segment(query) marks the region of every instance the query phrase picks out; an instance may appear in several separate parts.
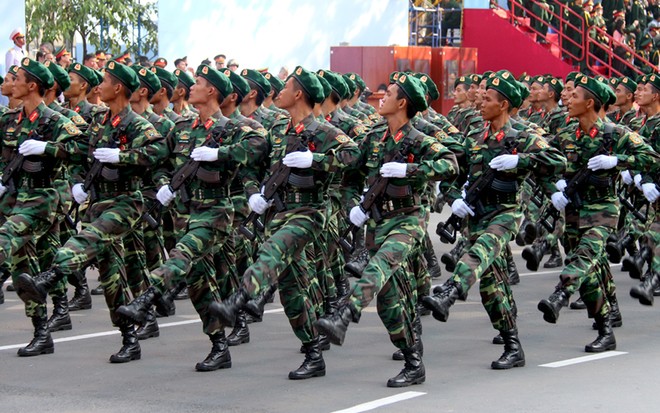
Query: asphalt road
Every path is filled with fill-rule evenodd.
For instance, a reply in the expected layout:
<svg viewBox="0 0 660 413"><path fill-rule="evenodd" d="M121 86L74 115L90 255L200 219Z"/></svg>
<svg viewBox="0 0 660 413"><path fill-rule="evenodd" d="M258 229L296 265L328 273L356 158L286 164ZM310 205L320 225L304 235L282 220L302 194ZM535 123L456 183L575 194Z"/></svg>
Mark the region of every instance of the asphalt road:
<svg viewBox="0 0 660 413"><path fill-rule="evenodd" d="M364 313L359 324L351 324L343 347L335 347L324 353L327 369L327 377L290 382L286 375L304 360L279 303L269 304L263 322L251 325L251 343L231 348L233 368L205 373L195 372L194 364L205 357L211 346L203 332L198 318L189 301L177 301L177 315L160 320L161 337L141 342L143 359L121 365L110 364L107 358L121 346L118 331L113 329L102 297L94 297L93 310L72 313L74 330L54 333L56 347L55 354L29 358L16 357L16 349L31 339L32 328L15 293L6 293L6 303L0 306L0 412L126 412L358 412L363 411L398 412L655 412L660 411L660 318L657 307L644 307L627 295L635 281L613 266L624 325L616 330L617 352L605 353L606 358L589 361L583 347L597 336L585 311L563 309L557 325L546 324L535 305L552 292L560 271L551 269L529 274L520 255L520 248L512 244L523 282L513 289L519 309L519 330L528 365L508 371L491 371L490 362L500 356L503 347L489 343L495 333L479 300L477 287L472 288L467 302L454 305L448 323L439 323L430 316L423 318L427 383L403 389L386 388L387 379L397 374L404 363L390 360L394 350L373 306ZM578 358L573 364L554 367L546 365ZM438 255L449 249L434 239ZM88 272L91 286L96 286L96 273ZM439 218L433 217L432 229Z"/></svg>

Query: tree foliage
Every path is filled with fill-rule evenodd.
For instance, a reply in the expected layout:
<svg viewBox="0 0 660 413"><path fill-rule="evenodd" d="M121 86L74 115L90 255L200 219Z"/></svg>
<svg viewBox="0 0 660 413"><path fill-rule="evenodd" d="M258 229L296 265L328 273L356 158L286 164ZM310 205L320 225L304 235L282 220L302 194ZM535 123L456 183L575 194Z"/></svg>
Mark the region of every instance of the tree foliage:
<svg viewBox="0 0 660 413"><path fill-rule="evenodd" d="M71 47L75 40L75 35L79 34L82 40L83 54L87 53L88 46L93 46L94 50L102 48L116 55L127 50L133 53L138 52L138 41L140 41L141 54L145 54L149 50L157 51L157 6L154 0L26 0L26 30L29 41L38 44L47 41L54 43L63 43ZM138 20L141 24L141 39L138 39ZM101 22L109 28L103 31L102 37Z"/></svg>

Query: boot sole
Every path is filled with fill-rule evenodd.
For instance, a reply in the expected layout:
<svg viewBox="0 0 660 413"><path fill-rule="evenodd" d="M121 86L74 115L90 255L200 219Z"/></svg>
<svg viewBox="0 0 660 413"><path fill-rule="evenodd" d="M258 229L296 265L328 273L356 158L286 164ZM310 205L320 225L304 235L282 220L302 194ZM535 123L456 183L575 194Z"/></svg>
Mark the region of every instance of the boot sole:
<svg viewBox="0 0 660 413"><path fill-rule="evenodd" d="M650 306L652 306L654 302L654 294L651 294L650 298L644 295L633 287L630 291L630 295L631 297L639 300L640 304Z"/></svg>
<svg viewBox="0 0 660 413"><path fill-rule="evenodd" d="M133 354L128 358L115 358L114 355L110 357L109 361L113 364L120 364L125 363L136 360L140 360L141 358L141 353L137 354Z"/></svg>
<svg viewBox="0 0 660 413"><path fill-rule="evenodd" d="M250 342L250 340L248 336L247 338L235 341L231 341L228 337L227 341L227 345L230 346L237 346L242 344L246 344Z"/></svg>
<svg viewBox="0 0 660 413"><path fill-rule="evenodd" d="M28 353L24 353L19 350L17 354L20 357L29 357L48 354L53 354L54 352L54 346L50 348L44 349L39 352Z"/></svg>
<svg viewBox="0 0 660 413"><path fill-rule="evenodd" d="M72 330L72 324L68 324L66 325L56 326L55 328L48 326L49 333L50 332L65 331Z"/></svg>
<svg viewBox="0 0 660 413"><path fill-rule="evenodd" d="M522 256L523 258L526 262L526 268L531 271L537 271L540 265L540 261L535 263L531 260L535 258L535 257L533 253L529 250L526 247L522 252Z"/></svg>
<svg viewBox="0 0 660 413"><path fill-rule="evenodd" d="M556 324L558 318L559 317L554 315L554 313L550 307L550 305L545 303L546 302L542 301L537 305L538 310L542 312L543 314L543 319L547 322L552 324Z"/></svg>
<svg viewBox="0 0 660 413"><path fill-rule="evenodd" d="M317 377L322 377L326 375L326 371L324 369L323 371L315 372L311 374L302 376L292 376L290 373L288 377L291 380L302 380Z"/></svg>
<svg viewBox="0 0 660 413"><path fill-rule="evenodd" d="M421 377L410 382L396 383L392 383L388 382L386 387L394 388L407 387L412 385L423 384L425 381L425 377Z"/></svg>
<svg viewBox="0 0 660 413"><path fill-rule="evenodd" d="M616 343L613 343L615 344L602 348L596 349L586 346L585 347L585 352L590 353L599 353L607 351L611 351L616 350Z"/></svg>
<svg viewBox="0 0 660 413"><path fill-rule="evenodd" d="M150 338L156 338L160 336L159 331L155 331L157 332L150 333L143 336L138 334L136 334L138 340L142 341Z"/></svg>
<svg viewBox="0 0 660 413"><path fill-rule="evenodd" d="M525 365L525 360L520 360L510 365L504 365L496 364L494 361L491 365L491 368L495 370L506 370L517 367L524 367Z"/></svg>
<svg viewBox="0 0 660 413"><path fill-rule="evenodd" d="M328 329L324 324L324 320L320 319L315 322L314 325L320 333L327 336L331 344L334 344L338 346L342 345L345 338L345 330L344 332L344 336L342 337L335 335L333 330Z"/></svg>
<svg viewBox="0 0 660 413"><path fill-rule="evenodd" d="M88 310L92 309L92 304L90 303L89 305L77 306L71 306L73 305L69 304L69 310L70 312L75 311Z"/></svg>
<svg viewBox="0 0 660 413"><path fill-rule="evenodd" d="M422 303L427 309L431 310L433 317L437 320L442 322L446 322L448 319L449 314L444 314L438 311L434 308L432 304L428 304L428 301L432 300L431 299L431 298L427 296L422 299Z"/></svg>
<svg viewBox="0 0 660 413"><path fill-rule="evenodd" d="M25 302L30 301L34 301L42 304L46 303L47 292L42 293L37 287L33 279L28 275L23 273L17 276L16 285L16 291L18 296Z"/></svg>
<svg viewBox="0 0 660 413"><path fill-rule="evenodd" d="M209 367L201 366L199 364L195 366L195 370L197 371L204 372L215 371L217 370L231 368L232 365L231 360L230 362L226 362L221 364L217 366L213 366Z"/></svg>

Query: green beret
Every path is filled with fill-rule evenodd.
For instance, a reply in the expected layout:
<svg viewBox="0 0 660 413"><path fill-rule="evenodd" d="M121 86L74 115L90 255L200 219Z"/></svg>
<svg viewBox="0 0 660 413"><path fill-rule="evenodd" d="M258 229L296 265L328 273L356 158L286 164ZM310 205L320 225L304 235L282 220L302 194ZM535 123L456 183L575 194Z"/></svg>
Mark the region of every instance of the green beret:
<svg viewBox="0 0 660 413"><path fill-rule="evenodd" d="M7 73L11 73L15 75L18 73L19 66L15 65L11 65L13 66L10 66L7 72Z"/></svg>
<svg viewBox="0 0 660 413"><path fill-rule="evenodd" d="M506 98L510 103L512 107L519 107L522 103L522 99L518 87L509 81L506 80L500 76L495 76L488 79L486 85L486 90L491 89L495 90ZM508 78L512 81L514 79Z"/></svg>
<svg viewBox="0 0 660 413"><path fill-rule="evenodd" d="M353 72L350 72L346 74L349 78L355 82L357 88L361 90L362 91L366 90L367 87L365 82L364 81L358 74Z"/></svg>
<svg viewBox="0 0 660 413"><path fill-rule="evenodd" d="M324 101L326 99L331 95L332 91L332 87L328 81L317 73L316 74L316 75L322 87L324 97Z"/></svg>
<svg viewBox="0 0 660 413"><path fill-rule="evenodd" d="M574 71L575 72L571 72L566 76L565 81L567 83L570 81L575 81L575 79L582 73L578 72Z"/></svg>
<svg viewBox="0 0 660 413"><path fill-rule="evenodd" d="M518 80L520 82L529 83L531 80L531 76L525 73L522 73Z"/></svg>
<svg viewBox="0 0 660 413"><path fill-rule="evenodd" d="M515 86L516 84L512 81L515 81L515 77L507 70L501 70L495 73L491 73L488 78L491 78L496 76L501 78L508 82L513 84Z"/></svg>
<svg viewBox="0 0 660 413"><path fill-rule="evenodd" d="M96 76L97 80L97 84L96 86L100 85L103 82L104 78L104 72L99 70L94 70L94 75Z"/></svg>
<svg viewBox="0 0 660 413"><path fill-rule="evenodd" d="M435 83L430 77L430 76L424 73L415 73L414 76L418 78L425 86L428 92L429 98L430 96L430 101L435 101L440 97L439 92Z"/></svg>
<svg viewBox="0 0 660 413"><path fill-rule="evenodd" d="M646 82L647 84L651 84L655 87L658 92L660 92L660 76L656 74L650 74L646 75Z"/></svg>
<svg viewBox="0 0 660 413"><path fill-rule="evenodd" d="M219 71L207 65L202 64L198 67L196 72L196 76L202 77L208 81L211 85L217 89L224 98L230 95L233 91L233 87L231 82L229 78L225 75Z"/></svg>
<svg viewBox="0 0 660 413"><path fill-rule="evenodd" d="M354 80L350 79L350 77L346 74L342 75L342 76L348 88L348 93L346 99L348 99L352 98L357 87L357 86Z"/></svg>
<svg viewBox="0 0 660 413"><path fill-rule="evenodd" d="M38 81L47 89L53 88L54 83L54 79L50 71L42 64L36 61L29 58L23 58L21 62L20 68L24 70L31 75Z"/></svg>
<svg viewBox="0 0 660 413"><path fill-rule="evenodd" d="M241 99L245 98L249 93L251 89L246 79L241 76L237 73L229 69L225 69L221 72L227 77L228 77L232 85L234 93L235 91Z"/></svg>
<svg viewBox="0 0 660 413"><path fill-rule="evenodd" d="M426 95L422 81L413 76L398 72L394 76L394 84L398 85L399 87L410 101L414 109L419 112L426 110L428 106L425 96Z"/></svg>
<svg viewBox="0 0 660 413"><path fill-rule="evenodd" d="M269 81L270 84L272 89L278 93L282 91L285 85L283 81L277 77L272 75L271 73L267 73L263 76Z"/></svg>
<svg viewBox="0 0 660 413"><path fill-rule="evenodd" d="M647 80L646 75L645 75L642 74L637 76L636 81L638 85L645 84Z"/></svg>
<svg viewBox="0 0 660 413"><path fill-rule="evenodd" d="M595 78L596 81L600 82L607 96L607 100L605 103L609 105L615 104L616 100L616 96L613 89L610 87L609 82L606 78L601 75L600 75Z"/></svg>
<svg viewBox="0 0 660 413"><path fill-rule="evenodd" d="M0 76L0 83L1 85L4 81L4 78L1 74Z"/></svg>
<svg viewBox="0 0 660 413"><path fill-rule="evenodd" d="M117 79L132 93L136 91L140 86L140 80L139 80L135 70L131 69L131 67L122 64L115 61L111 61L106 64L105 71L110 74Z"/></svg>
<svg viewBox="0 0 660 413"><path fill-rule="evenodd" d="M609 85L609 80L603 76L601 75L596 75L598 76L594 76L595 80L596 80L604 84Z"/></svg>
<svg viewBox="0 0 660 413"><path fill-rule="evenodd" d="M241 76L245 78L252 87L252 83L259 89L260 89L264 96L268 96L271 90L271 85L269 81L265 78L263 74L256 70L250 69L243 69L241 72Z"/></svg>
<svg viewBox="0 0 660 413"><path fill-rule="evenodd" d="M617 82L617 86L622 85L632 92L634 93L636 91L637 87L637 83L629 77L624 76L624 77L619 78Z"/></svg>
<svg viewBox="0 0 660 413"><path fill-rule="evenodd" d="M161 82L161 87L163 86L162 84L165 83L169 85L173 89L175 89L179 81L177 77L172 73L166 70L156 66L151 66L150 71L156 75ZM163 58L158 58L161 59Z"/></svg>
<svg viewBox="0 0 660 413"><path fill-rule="evenodd" d="M184 86L188 89L189 89L195 84L195 80L192 75L190 75L187 71L183 71L179 69L177 69L173 71L174 77L175 75L178 80L178 82Z"/></svg>
<svg viewBox="0 0 660 413"><path fill-rule="evenodd" d="M602 105L608 103L610 99L610 94L608 93L609 87L593 78L583 75L576 79L576 87L581 87L590 92L596 97Z"/></svg>
<svg viewBox="0 0 660 413"><path fill-rule="evenodd" d="M521 98L521 106L523 101L529 97L530 93L530 91L526 85L522 82L516 81L516 85L520 94Z"/></svg>
<svg viewBox="0 0 660 413"><path fill-rule="evenodd" d="M493 77L491 76L495 73L492 71L487 71L483 73L481 77L482 79L484 78L488 78Z"/></svg>
<svg viewBox="0 0 660 413"><path fill-rule="evenodd" d="M472 82L472 84L479 85L483 77L477 74L473 74L471 75L470 75Z"/></svg>
<svg viewBox="0 0 660 413"><path fill-rule="evenodd" d="M71 73L75 73L81 77L86 82L92 87L98 86L98 79L93 69L90 68L79 63L76 63L69 66L68 70L69 74Z"/></svg>
<svg viewBox="0 0 660 413"><path fill-rule="evenodd" d="M615 90L618 85L619 85L620 81L620 79L615 77L613 77L609 79L609 84L611 88Z"/></svg>
<svg viewBox="0 0 660 413"><path fill-rule="evenodd" d="M323 87L315 74L299 66L298 65L289 76L289 78L294 78L311 99L313 103L322 103L324 99Z"/></svg>
<svg viewBox="0 0 660 413"><path fill-rule="evenodd" d="M66 90L71 86L71 81L67 72L59 65L55 63L50 61L45 61L44 65L51 73L54 79L60 87L62 91Z"/></svg>
<svg viewBox="0 0 660 413"><path fill-rule="evenodd" d="M322 70L317 71L318 76L322 78L329 83L332 89L336 92L340 99L344 99L344 98L348 93L348 87L342 76L340 74L330 71Z"/></svg>
<svg viewBox="0 0 660 413"><path fill-rule="evenodd" d="M564 85L561 79L552 77L553 76L548 76L547 78L546 76L545 84L549 85L555 92L558 96L563 91L564 87Z"/></svg>
<svg viewBox="0 0 660 413"><path fill-rule="evenodd" d="M456 79L454 83L454 87L455 89L458 85L463 84L466 86L468 86L472 83L472 79L469 75L467 76L462 76Z"/></svg>
<svg viewBox="0 0 660 413"><path fill-rule="evenodd" d="M162 88L162 84L156 74L152 72L147 68L139 65L134 65L129 67L134 70L142 86L147 88L153 93L158 92Z"/></svg>

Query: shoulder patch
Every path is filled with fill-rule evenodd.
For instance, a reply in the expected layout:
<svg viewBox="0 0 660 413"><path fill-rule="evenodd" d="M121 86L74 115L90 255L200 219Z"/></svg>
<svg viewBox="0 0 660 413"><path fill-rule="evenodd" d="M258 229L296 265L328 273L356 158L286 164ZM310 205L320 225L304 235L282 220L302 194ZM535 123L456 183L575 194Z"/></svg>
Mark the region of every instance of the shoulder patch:
<svg viewBox="0 0 660 413"><path fill-rule="evenodd" d="M81 133L79 129L72 123L70 122L68 122L64 124L64 128L66 131L68 133L72 135L78 135Z"/></svg>
<svg viewBox="0 0 660 413"><path fill-rule="evenodd" d="M545 140L543 139L537 139L536 144L539 149L545 149L549 147L549 146Z"/></svg>
<svg viewBox="0 0 660 413"><path fill-rule="evenodd" d="M72 117L71 120L73 122L76 124L85 124L85 122L81 115L76 115Z"/></svg>
<svg viewBox="0 0 660 413"><path fill-rule="evenodd" d="M630 133L629 138L632 143L636 145L639 145L643 143L643 141L641 137L635 132L631 132L633 133Z"/></svg>
<svg viewBox="0 0 660 413"><path fill-rule="evenodd" d="M350 139L346 135L342 134L340 134L336 136L336 140L340 143L343 144L347 142L349 142Z"/></svg>
<svg viewBox="0 0 660 413"><path fill-rule="evenodd" d="M452 125L452 126L449 127L448 130L449 133L460 133L460 131L456 127Z"/></svg>
<svg viewBox="0 0 660 413"><path fill-rule="evenodd" d="M246 133L251 131L253 130L249 127L247 126L243 126L240 128L243 132L247 132Z"/></svg>
<svg viewBox="0 0 660 413"><path fill-rule="evenodd" d="M438 143L435 143L431 145L430 149L435 152L439 152L442 148L442 144Z"/></svg>
<svg viewBox="0 0 660 413"><path fill-rule="evenodd" d="M152 140L158 136L158 132L154 129L150 128L146 130L145 131L145 135L148 140Z"/></svg>

